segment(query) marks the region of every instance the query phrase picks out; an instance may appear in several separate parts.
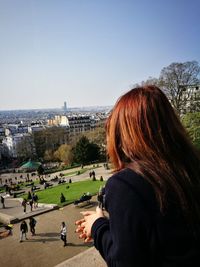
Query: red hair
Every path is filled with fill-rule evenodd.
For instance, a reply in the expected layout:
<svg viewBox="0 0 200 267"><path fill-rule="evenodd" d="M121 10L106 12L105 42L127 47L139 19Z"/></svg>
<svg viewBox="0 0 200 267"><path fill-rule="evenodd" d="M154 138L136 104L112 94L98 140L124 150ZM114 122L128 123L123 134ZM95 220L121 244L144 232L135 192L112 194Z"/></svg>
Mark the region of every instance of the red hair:
<svg viewBox="0 0 200 267"><path fill-rule="evenodd" d="M162 211L167 205L166 194L168 191L173 192L183 210L188 210L191 205L195 206L197 194L193 187L200 185L200 160L197 152L190 141L184 128L164 93L157 86L146 86L133 89L128 92L118 99L107 121L107 149L111 160L115 166L116 170L120 170L128 166L132 168L150 182L153 187L160 205ZM198 213L200 219L200 204L199 202Z"/></svg>

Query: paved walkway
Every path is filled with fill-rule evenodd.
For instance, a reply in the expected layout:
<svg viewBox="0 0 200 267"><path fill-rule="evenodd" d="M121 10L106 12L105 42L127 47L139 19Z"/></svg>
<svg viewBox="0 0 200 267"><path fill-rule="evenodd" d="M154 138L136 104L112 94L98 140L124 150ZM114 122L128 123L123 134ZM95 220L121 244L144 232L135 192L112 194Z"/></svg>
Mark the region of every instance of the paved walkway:
<svg viewBox="0 0 200 267"><path fill-rule="evenodd" d="M46 213L35 217L37 221L36 228L36 236L32 237L28 232L28 240L21 243L19 243L20 230L19 232L20 223L14 224L13 235L0 240L0 265L8 267L36 267L40 266L45 267L53 267L61 263L66 264L65 261L80 253L85 251L93 245L91 244L84 244L83 241L78 238L78 234L74 232L76 228L74 222L81 218L80 211L87 210L94 210L97 204L96 197L93 197L91 206L81 206L77 207L72 204L61 209ZM64 248L59 236L61 221L67 222L68 242L68 246ZM86 267L99 267L102 265L96 265L97 259L101 261L100 257L97 253L94 260L89 265L85 265L85 258L79 255L79 266ZM72 262L78 260L75 258L71 262L72 265L63 265L76 267ZM95 254L89 253L88 260Z"/></svg>
<svg viewBox="0 0 200 267"><path fill-rule="evenodd" d="M38 207L32 210L31 212L29 204L28 206L27 204L27 209L26 213L23 212L23 208L21 204L22 200L23 199L18 199L9 197L5 199L6 207L5 209L0 208L0 222L5 223L3 224L15 223L23 219L26 219L30 217L31 216L35 216L52 210L58 207L57 206L57 205L42 204L38 204Z"/></svg>
<svg viewBox="0 0 200 267"><path fill-rule="evenodd" d="M92 247L83 252L82 252L75 256L55 266L58 267L89 267L87 266L94 267L105 267L107 266L105 262L97 250L93 247Z"/></svg>

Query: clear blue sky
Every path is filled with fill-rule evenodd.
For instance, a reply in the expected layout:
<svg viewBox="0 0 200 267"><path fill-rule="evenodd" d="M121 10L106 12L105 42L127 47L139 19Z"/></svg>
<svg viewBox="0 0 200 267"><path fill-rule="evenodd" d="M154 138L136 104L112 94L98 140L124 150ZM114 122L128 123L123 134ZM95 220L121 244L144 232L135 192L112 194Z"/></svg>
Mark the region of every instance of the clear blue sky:
<svg viewBox="0 0 200 267"><path fill-rule="evenodd" d="M65 100L69 107L102 105L113 105L119 96L130 88L132 84L146 80L149 76L158 77L161 69L173 62L181 62L193 60L200 62L200 18L199 14L200 0L106 0L0 0L0 109L53 108L62 106Z"/></svg>

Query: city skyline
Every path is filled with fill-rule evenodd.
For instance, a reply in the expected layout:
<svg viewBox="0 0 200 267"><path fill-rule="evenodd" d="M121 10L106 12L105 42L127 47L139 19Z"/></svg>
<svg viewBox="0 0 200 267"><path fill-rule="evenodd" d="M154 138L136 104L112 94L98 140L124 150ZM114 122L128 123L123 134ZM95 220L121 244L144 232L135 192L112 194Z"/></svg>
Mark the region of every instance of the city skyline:
<svg viewBox="0 0 200 267"><path fill-rule="evenodd" d="M200 21L198 12L200 5L198 0L189 1L171 0L165 2L157 0L151 1L143 0L139 1L133 0L117 1L111 0L93 1L89 0L83 1L79 0L75 1L34 1L30 0L8 1L0 0L0 36L1 40L0 53L0 87L1 93L0 110L19 110L61 108L66 100L68 108L102 106L112 106L121 94L129 90L133 84L138 83L150 77L158 77L162 68L167 66L173 62L182 62L195 60L199 62L200 49L199 44Z"/></svg>

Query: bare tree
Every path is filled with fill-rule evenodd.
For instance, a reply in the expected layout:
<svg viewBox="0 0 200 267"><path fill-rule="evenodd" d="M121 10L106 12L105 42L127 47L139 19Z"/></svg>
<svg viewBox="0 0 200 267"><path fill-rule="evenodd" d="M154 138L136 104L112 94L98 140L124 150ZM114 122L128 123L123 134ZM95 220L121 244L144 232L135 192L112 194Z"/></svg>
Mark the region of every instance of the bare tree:
<svg viewBox="0 0 200 267"><path fill-rule="evenodd" d="M192 97L194 93L194 92L193 88L197 89L199 82L200 67L197 61L187 61L189 62L179 63L173 63L166 67L161 70L161 73L159 79L159 86L162 88L169 98L173 107L177 110L178 114L182 114L181 113L185 108L188 104L188 100L192 102Z"/></svg>
<svg viewBox="0 0 200 267"><path fill-rule="evenodd" d="M137 83L136 83L130 86L132 88L136 88L141 86L150 85L154 85L159 86L160 80L154 77L151 77L151 76L146 80L141 81L143 82Z"/></svg>

